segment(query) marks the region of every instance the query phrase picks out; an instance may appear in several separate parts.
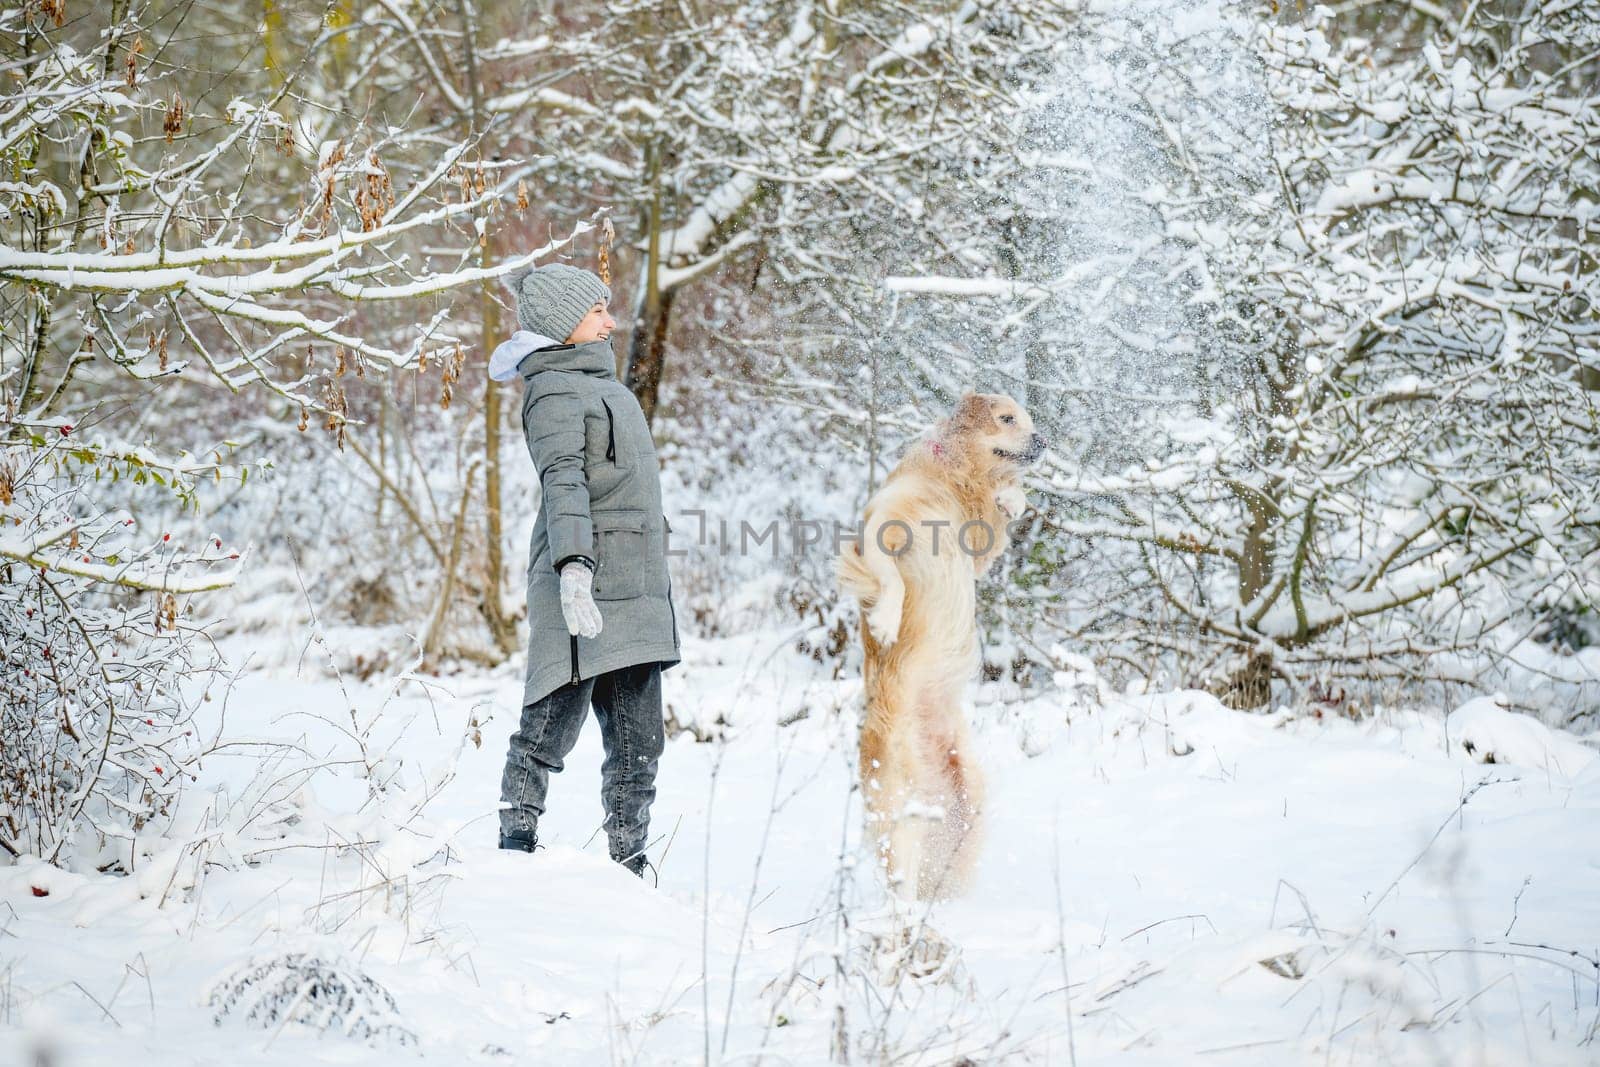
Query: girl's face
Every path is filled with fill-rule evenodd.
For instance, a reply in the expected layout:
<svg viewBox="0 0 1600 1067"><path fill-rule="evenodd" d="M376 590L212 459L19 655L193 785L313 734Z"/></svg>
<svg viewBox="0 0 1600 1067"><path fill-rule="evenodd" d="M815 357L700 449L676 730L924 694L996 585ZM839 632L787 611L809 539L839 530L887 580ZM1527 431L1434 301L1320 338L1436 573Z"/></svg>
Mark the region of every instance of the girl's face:
<svg viewBox="0 0 1600 1067"><path fill-rule="evenodd" d="M604 302L596 302L565 342L571 344L579 344L597 340L607 340L616 326L616 322L610 315Z"/></svg>

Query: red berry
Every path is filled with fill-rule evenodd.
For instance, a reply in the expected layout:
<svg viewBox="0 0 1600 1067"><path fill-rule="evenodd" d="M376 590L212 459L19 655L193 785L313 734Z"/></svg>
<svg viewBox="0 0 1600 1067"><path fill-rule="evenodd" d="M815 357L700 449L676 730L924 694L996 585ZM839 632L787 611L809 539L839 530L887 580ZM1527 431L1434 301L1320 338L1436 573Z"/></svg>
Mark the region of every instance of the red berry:
<svg viewBox="0 0 1600 1067"><path fill-rule="evenodd" d="M49 895L49 890L39 886L30 886L31 891L33 896L38 897L45 897Z"/></svg>
<svg viewBox="0 0 1600 1067"><path fill-rule="evenodd" d="M214 543L216 548L220 549L222 547L222 543L220 539L214 539Z"/></svg>
<svg viewBox="0 0 1600 1067"><path fill-rule="evenodd" d="M162 538L163 542L170 541L170 533L164 533Z"/></svg>
<svg viewBox="0 0 1600 1067"><path fill-rule="evenodd" d="M59 431L62 436L66 436L69 435L73 428L70 424L59 426Z"/></svg>
<svg viewBox="0 0 1600 1067"><path fill-rule="evenodd" d="M153 719L148 718L145 720L145 724L154 726Z"/></svg>
<svg viewBox="0 0 1600 1067"><path fill-rule="evenodd" d="M163 768L157 764L153 769L157 775L164 774Z"/></svg>
<svg viewBox="0 0 1600 1067"><path fill-rule="evenodd" d="M239 558L239 553L232 553L227 558L235 560Z"/></svg>

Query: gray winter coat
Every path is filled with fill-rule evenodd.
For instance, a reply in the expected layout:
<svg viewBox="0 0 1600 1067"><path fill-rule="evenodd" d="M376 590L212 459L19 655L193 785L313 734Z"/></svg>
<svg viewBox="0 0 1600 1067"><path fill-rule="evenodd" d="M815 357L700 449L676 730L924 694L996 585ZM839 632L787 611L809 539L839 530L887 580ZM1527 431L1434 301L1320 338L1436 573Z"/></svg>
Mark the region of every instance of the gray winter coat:
<svg viewBox="0 0 1600 1067"><path fill-rule="evenodd" d="M634 395L616 378L614 356L608 340L540 349L527 355L517 368L524 382L522 421L529 449L542 485L542 501L531 536L527 595L530 641L523 704L533 703L562 685L635 664L660 661L665 669L681 659L666 558L666 521L662 509L657 458L648 424ZM569 634L559 601L559 569L575 557L594 564L593 594L602 618L602 632L592 639Z"/></svg>

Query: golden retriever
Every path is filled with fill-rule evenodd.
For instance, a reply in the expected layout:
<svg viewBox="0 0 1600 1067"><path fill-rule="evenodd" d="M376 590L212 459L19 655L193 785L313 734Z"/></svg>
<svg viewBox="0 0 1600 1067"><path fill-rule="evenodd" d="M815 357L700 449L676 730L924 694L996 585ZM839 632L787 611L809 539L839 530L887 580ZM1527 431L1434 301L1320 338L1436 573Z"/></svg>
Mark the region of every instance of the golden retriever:
<svg viewBox="0 0 1600 1067"><path fill-rule="evenodd" d="M967 394L929 436L912 446L868 502L859 540L838 556L839 586L861 602L866 710L860 733L860 770L869 839L874 839L892 890L923 900L952 896L969 883L977 855L984 782L972 758L960 696L977 663L976 583L1007 545L1007 520L1020 516L1026 506L1020 475L1046 448L1026 411L1011 397L995 394Z"/></svg>

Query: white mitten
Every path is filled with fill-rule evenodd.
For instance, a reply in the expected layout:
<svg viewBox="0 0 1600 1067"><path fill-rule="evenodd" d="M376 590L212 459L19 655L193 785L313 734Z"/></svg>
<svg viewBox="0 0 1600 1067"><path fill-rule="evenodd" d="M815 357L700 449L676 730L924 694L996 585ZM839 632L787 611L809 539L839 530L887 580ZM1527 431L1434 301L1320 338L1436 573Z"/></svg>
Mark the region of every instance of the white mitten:
<svg viewBox="0 0 1600 1067"><path fill-rule="evenodd" d="M592 572L586 564L578 561L566 563L560 573L560 603L565 622L570 634L591 638L599 634L602 628L601 615L592 595Z"/></svg>

